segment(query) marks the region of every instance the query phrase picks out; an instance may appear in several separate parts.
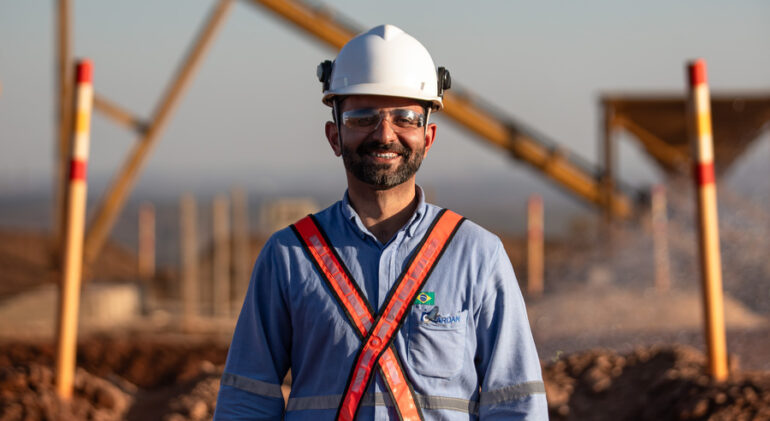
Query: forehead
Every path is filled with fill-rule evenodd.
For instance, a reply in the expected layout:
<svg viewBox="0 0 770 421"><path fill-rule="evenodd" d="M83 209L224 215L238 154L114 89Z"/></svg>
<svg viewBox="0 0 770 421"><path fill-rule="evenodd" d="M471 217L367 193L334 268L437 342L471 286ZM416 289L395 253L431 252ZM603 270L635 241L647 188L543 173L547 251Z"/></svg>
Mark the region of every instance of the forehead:
<svg viewBox="0 0 770 421"><path fill-rule="evenodd" d="M362 108L413 108L416 110L422 110L423 106L420 102L409 98L383 96L365 95L352 95L344 99L341 104L341 111Z"/></svg>

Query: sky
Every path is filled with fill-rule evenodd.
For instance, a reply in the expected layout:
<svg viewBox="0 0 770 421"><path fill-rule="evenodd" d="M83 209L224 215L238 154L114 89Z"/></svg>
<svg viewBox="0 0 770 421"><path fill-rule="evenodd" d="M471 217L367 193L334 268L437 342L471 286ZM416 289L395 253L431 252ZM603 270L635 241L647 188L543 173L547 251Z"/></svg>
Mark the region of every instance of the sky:
<svg viewBox="0 0 770 421"><path fill-rule="evenodd" d="M367 2L346 0L323 3L363 29L383 23L395 24L421 41L430 51L436 64L450 69L454 82L592 162L597 161L600 126L598 99L603 92L685 92L685 62L696 57L706 58L712 92L770 91L770 1L588 1L572 2L499 1L409 1ZM321 104L321 87L314 74L318 62L335 57L333 51L251 2L240 0L236 4L139 177L134 195L226 190L237 184L256 194L278 195L290 190L304 195L323 192L338 198L344 189L342 162L333 155L322 133L330 110ZM74 55L93 59L95 91L140 116L148 118L214 2L205 0L119 1L74 0ZM55 2L6 0L0 5L0 196L32 192L50 192L54 158ZM470 209L469 203L492 202L498 216L522 207L529 193L545 194L547 213L584 208L527 167L438 116L439 135L418 176L418 183L432 189L441 205ZM89 175L92 185L88 198L97 199L138 137L95 112L92 125ZM659 173L627 135L620 141L620 176L631 184L646 185L659 179Z"/></svg>

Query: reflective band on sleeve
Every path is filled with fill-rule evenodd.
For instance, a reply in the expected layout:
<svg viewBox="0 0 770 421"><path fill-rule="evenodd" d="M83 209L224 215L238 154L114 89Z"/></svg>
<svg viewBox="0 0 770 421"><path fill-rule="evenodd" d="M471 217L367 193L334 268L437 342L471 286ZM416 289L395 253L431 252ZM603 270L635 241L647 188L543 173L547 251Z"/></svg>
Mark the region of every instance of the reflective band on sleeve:
<svg viewBox="0 0 770 421"><path fill-rule="evenodd" d="M223 385L230 386L250 393L273 398L283 398L280 385L273 384L234 374L226 372L222 375L221 384Z"/></svg>
<svg viewBox="0 0 770 421"><path fill-rule="evenodd" d="M478 415L479 410L478 409L479 405L477 401L472 401L460 398L445 397L441 396L419 395L417 397L418 402L422 408L433 410L449 410L466 413L473 415Z"/></svg>
<svg viewBox="0 0 770 421"><path fill-rule="evenodd" d="M533 394L545 393L544 383L541 381L532 381L484 392L483 390L480 394L480 402L482 406L499 404L503 403L512 402L523 398Z"/></svg>
<svg viewBox="0 0 770 421"><path fill-rule="evenodd" d="M464 399L440 396L420 395L416 395L416 399L420 407L424 409L435 410L449 410L474 415L478 415L478 402ZM343 395L331 395L289 398L286 408L288 412L308 410L327 410L336 409L339 405ZM383 393L375 393L374 395L370 394L365 394L361 401L361 406L384 406L393 407L394 403L390 400L388 395Z"/></svg>

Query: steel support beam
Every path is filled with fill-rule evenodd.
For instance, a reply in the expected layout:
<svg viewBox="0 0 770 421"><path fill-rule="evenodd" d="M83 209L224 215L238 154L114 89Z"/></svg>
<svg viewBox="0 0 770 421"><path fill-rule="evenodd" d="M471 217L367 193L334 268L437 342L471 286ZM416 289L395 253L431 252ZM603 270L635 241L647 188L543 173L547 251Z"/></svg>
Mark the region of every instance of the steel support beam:
<svg viewBox="0 0 770 421"><path fill-rule="evenodd" d="M146 134L149 124L145 121L115 103L110 101L97 93L94 93L93 102L94 109L99 111L116 123L141 135Z"/></svg>
<svg viewBox="0 0 770 421"><path fill-rule="evenodd" d="M483 110L470 101L448 91L444 98L444 112L457 123L495 145L507 150L515 157L528 163L537 168L551 179L587 201L600 207L605 203L602 197L600 182L595 176L588 174L579 167L571 163L564 152L558 149L554 150L526 135L514 132L501 121ZM620 217L626 217L630 215L632 205L629 199L616 191L612 197L611 209L613 214Z"/></svg>
<svg viewBox="0 0 770 421"><path fill-rule="evenodd" d="M94 262L100 251L120 212L141 168L150 152L158 140L184 92L200 64L214 37L232 6L234 0L220 0L215 6L175 77L165 92L143 137L137 143L107 192L105 197L99 205L86 236L84 255L86 264L90 266Z"/></svg>
<svg viewBox="0 0 770 421"><path fill-rule="evenodd" d="M691 158L684 153L670 145L630 119L620 115L617 119L617 125L625 129L636 136L650 154L670 169L679 172L686 172L691 166Z"/></svg>
<svg viewBox="0 0 770 421"><path fill-rule="evenodd" d="M301 28L316 38L337 49L341 49L357 32L354 28L346 28L336 21L328 11L321 9L312 9L307 5L299 1L291 0L252 0L253 3L261 5L297 26Z"/></svg>

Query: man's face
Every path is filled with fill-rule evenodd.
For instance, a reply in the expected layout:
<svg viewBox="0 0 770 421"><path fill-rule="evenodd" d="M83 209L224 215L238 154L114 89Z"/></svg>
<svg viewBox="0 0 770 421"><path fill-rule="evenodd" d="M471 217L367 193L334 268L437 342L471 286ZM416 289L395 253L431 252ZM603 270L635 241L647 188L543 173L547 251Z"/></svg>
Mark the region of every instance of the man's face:
<svg viewBox="0 0 770 421"><path fill-rule="evenodd" d="M435 136L435 125L425 126L425 109L416 101L402 98L371 96L350 96L341 103L340 115L347 116L341 123L341 143L336 133L337 125L327 123L327 136L336 154L342 156L346 170L358 180L377 189L387 189L400 185L414 177ZM373 120L367 124L366 116L372 116ZM423 124L415 124L420 116Z"/></svg>

